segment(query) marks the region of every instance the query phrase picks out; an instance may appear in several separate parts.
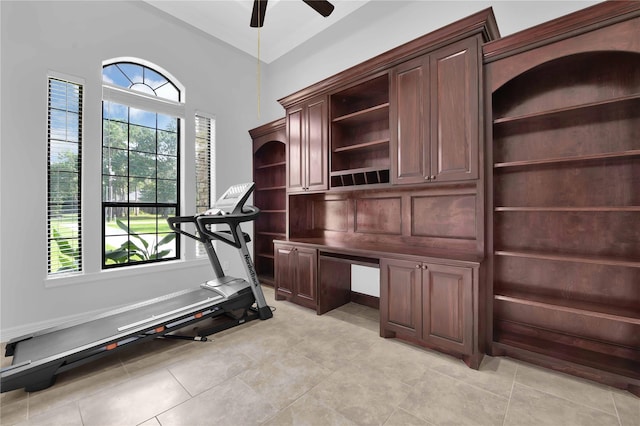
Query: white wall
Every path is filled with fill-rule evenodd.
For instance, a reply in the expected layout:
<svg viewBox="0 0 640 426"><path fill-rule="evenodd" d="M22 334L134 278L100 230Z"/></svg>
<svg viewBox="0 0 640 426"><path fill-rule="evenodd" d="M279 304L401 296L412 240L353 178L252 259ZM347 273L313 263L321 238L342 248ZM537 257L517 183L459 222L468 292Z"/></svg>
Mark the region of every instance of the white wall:
<svg viewBox="0 0 640 426"><path fill-rule="evenodd" d="M217 126L217 182L219 192L234 183L251 179L251 141L247 130L260 124L254 104L246 105L255 95L255 61L246 54L176 21L142 2L102 1L37 2L36 1L1 1L1 124L0 194L2 198L0 229L2 257L0 267L0 320L1 340L79 315L150 298L196 285L211 275L207 261L192 260L160 265L100 271L101 243L101 69L103 60L125 56L143 58L165 69L185 86L187 103L185 141L193 141L194 115L196 110L215 114ZM85 79L85 95L83 155L85 164L83 178L85 275L74 280L47 280L46 221L46 178L47 74L49 70ZM194 171L192 167L184 167L182 202L195 199ZM234 250L222 248L221 258L231 262L230 273L243 274L240 259ZM181 149L187 165L194 162L193 144L187 143ZM186 214L192 211L192 206L182 210Z"/></svg>
<svg viewBox="0 0 640 426"><path fill-rule="evenodd" d="M457 0L435 1L373 0L338 22L327 31L309 40L275 61L269 64L264 106L264 115L273 118L282 117L282 110L277 100L375 56L416 38L489 7L493 8L501 35L505 36L598 3L598 1L557 1L529 0L489 1L475 0L467 1Z"/></svg>
<svg viewBox="0 0 640 426"><path fill-rule="evenodd" d="M186 87L187 104L186 142L193 139L193 114L197 110L215 114L217 124L217 180L219 191L236 182L251 179L251 145L247 130L284 115L278 99L394 47L492 5L503 36L587 6L594 2L474 1L372 1L331 28L269 65L262 64L262 91L261 114L258 118L256 100L255 59L186 25L139 1L1 1L0 5L1 32L0 101L0 254L0 341L71 318L163 294L196 284L210 275L208 263L194 260L122 270L100 272L100 230L101 64L104 59L126 56L143 58L167 70ZM48 70L79 77L85 80L84 175L84 224L85 274L77 279L54 283L46 280L46 79ZM189 167L184 167L182 201L194 199L194 173ZM233 250L222 248L220 257L231 262L231 275L243 275L240 262ZM188 143L182 150L187 165L193 161L192 147Z"/></svg>

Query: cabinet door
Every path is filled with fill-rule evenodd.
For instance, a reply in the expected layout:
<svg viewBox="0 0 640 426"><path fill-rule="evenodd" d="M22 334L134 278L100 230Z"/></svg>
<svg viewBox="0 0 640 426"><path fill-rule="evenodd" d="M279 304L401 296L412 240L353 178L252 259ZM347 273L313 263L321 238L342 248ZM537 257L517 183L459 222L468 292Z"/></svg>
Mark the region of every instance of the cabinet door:
<svg viewBox="0 0 640 426"><path fill-rule="evenodd" d="M292 297L294 294L296 264L295 257L295 249L293 246L274 244L275 260L275 288L276 294L285 297Z"/></svg>
<svg viewBox="0 0 640 426"><path fill-rule="evenodd" d="M479 90L479 55L478 38L473 37L445 47L434 52L430 56L431 104L431 168L432 180L443 181L478 179L478 156L480 139L479 130L480 99Z"/></svg>
<svg viewBox="0 0 640 426"><path fill-rule="evenodd" d="M302 107L296 107L287 111L287 120L286 124L288 141L287 148L287 191L292 192L303 191L305 186L305 178L304 180L305 166L304 127L304 113Z"/></svg>
<svg viewBox="0 0 640 426"><path fill-rule="evenodd" d="M473 331L472 270L468 268L431 264L425 264L426 269L423 270L422 289L423 310L421 339L441 347L454 350L461 353L470 354L472 350Z"/></svg>
<svg viewBox="0 0 640 426"><path fill-rule="evenodd" d="M392 183L399 184L423 183L428 179L430 166L429 131L429 73L428 58L420 57L402 64L395 68L392 74L391 105L391 153Z"/></svg>
<svg viewBox="0 0 640 426"><path fill-rule="evenodd" d="M328 189L328 142L327 131L328 127L327 104L324 97L308 104L306 112L307 135L306 152L305 160L306 162L306 190L316 191Z"/></svg>
<svg viewBox="0 0 640 426"><path fill-rule="evenodd" d="M420 333L422 309L421 304L421 281L422 273L421 264L415 262L399 260L380 259L380 266L381 277L380 282L380 300L381 334L386 335L385 331L398 332L411 337L419 337Z"/></svg>
<svg viewBox="0 0 640 426"><path fill-rule="evenodd" d="M296 248L296 267L295 298L295 302L310 308L315 309L317 304L317 251L314 249Z"/></svg>

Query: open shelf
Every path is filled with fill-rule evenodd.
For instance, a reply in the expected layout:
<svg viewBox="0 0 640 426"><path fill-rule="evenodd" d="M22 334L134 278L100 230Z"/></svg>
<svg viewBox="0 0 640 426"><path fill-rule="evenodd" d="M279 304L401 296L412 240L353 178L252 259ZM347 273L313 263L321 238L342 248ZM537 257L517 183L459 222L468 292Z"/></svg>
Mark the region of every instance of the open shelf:
<svg viewBox="0 0 640 426"><path fill-rule="evenodd" d="M384 146L388 146L389 142L389 138L382 139L366 142L340 147L335 148L332 152L338 153L342 152L355 151L363 151L369 149L373 147Z"/></svg>
<svg viewBox="0 0 640 426"><path fill-rule="evenodd" d="M640 362L607 354L600 353L561 343L498 330L495 334L494 349L504 350L508 354L518 358L529 360L528 354L521 351L539 354L549 358L544 362L557 366L562 370L568 370L574 368L583 370L579 367L584 365L588 367L635 380L640 381ZM558 366L559 360L576 365Z"/></svg>
<svg viewBox="0 0 640 426"><path fill-rule="evenodd" d="M265 169L276 167L279 167L286 166L286 161L280 161L278 162L261 165L256 166L255 168L256 170Z"/></svg>
<svg viewBox="0 0 640 426"><path fill-rule="evenodd" d="M385 102L385 103L344 115L332 119L332 123L353 124L378 120L388 118L389 110L389 102Z"/></svg>
<svg viewBox="0 0 640 426"><path fill-rule="evenodd" d="M508 291L504 291L493 296L495 300L503 301L517 304L536 307L594 317L600 319L605 319L618 321L631 324L640 325L640 308L636 309L631 309L577 300L570 300L524 292Z"/></svg>
<svg viewBox="0 0 640 426"><path fill-rule="evenodd" d="M504 162L494 164L494 169L502 168L519 167L536 166L548 164L569 163L580 162L595 161L608 159L640 156L640 150L629 150L630 151L604 153L572 157L561 157L542 159L528 160Z"/></svg>
<svg viewBox="0 0 640 426"><path fill-rule="evenodd" d="M494 256L507 256L546 260L584 263L605 265L640 268L640 259L624 259L617 257L587 256L582 256L552 253L548 253L532 251L518 251L498 250L494 252Z"/></svg>
<svg viewBox="0 0 640 426"><path fill-rule="evenodd" d="M596 115L600 115L604 112L613 112L617 109L628 111L633 108L638 112L640 109L640 94L632 94L602 101L591 102L587 103L544 111L515 116L498 118L493 121L493 125L507 125L513 123L528 121L543 121L555 118L571 119L575 117L588 118Z"/></svg>

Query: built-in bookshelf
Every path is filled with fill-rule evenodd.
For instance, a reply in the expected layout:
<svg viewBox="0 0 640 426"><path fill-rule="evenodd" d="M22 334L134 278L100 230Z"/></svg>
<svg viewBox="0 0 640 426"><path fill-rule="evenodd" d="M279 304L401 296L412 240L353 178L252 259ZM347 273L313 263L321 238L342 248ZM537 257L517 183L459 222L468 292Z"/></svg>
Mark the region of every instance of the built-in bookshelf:
<svg viewBox="0 0 640 426"><path fill-rule="evenodd" d="M640 58L640 53L595 50L549 60L514 77L493 92L492 151L491 174L493 202L489 212L492 231L493 325L493 353L504 353L550 364L554 361L559 367L589 376L601 376L611 383L627 382L635 390L640 382L640 190Z"/></svg>
<svg viewBox="0 0 640 426"><path fill-rule="evenodd" d="M331 188L367 185L388 184L390 164L389 109L389 73L385 73L331 95L331 159L330 182Z"/></svg>
<svg viewBox="0 0 640 426"><path fill-rule="evenodd" d="M286 239L286 151L284 119L280 119L251 130L250 133L253 139L253 179L256 185L253 204L261 210L254 224L254 236L253 240L255 268L260 282L272 286L274 281L274 254L273 239Z"/></svg>

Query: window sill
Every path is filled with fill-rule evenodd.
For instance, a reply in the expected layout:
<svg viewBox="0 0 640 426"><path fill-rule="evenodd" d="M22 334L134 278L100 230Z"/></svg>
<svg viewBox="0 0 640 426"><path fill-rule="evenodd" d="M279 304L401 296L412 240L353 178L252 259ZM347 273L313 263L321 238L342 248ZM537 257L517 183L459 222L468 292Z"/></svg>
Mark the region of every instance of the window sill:
<svg viewBox="0 0 640 426"><path fill-rule="evenodd" d="M161 264L148 264L114 269L102 270L98 272L85 273L74 275L65 275L57 277L48 277L44 279L44 288L53 288L65 286L91 283L131 277L148 274L154 274L185 269L202 266L209 266L208 258L204 257L199 259L167 261Z"/></svg>

